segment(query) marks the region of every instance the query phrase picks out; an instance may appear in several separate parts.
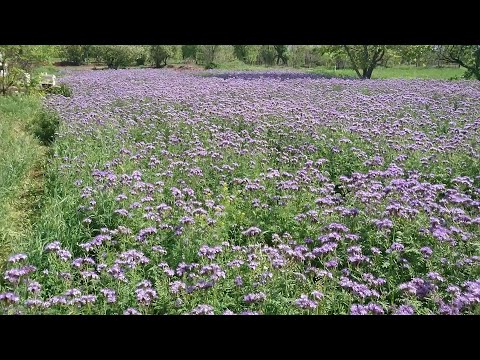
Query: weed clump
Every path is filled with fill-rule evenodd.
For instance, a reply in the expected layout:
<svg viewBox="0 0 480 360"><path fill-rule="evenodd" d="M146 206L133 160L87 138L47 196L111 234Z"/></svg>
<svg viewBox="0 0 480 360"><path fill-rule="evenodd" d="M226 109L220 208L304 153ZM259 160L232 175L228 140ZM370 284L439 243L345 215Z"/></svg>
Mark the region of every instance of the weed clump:
<svg viewBox="0 0 480 360"><path fill-rule="evenodd" d="M30 128L31 132L45 145L50 145L55 139L57 130L59 126L60 121L59 116L56 112L50 110L42 109L33 119L31 123Z"/></svg>

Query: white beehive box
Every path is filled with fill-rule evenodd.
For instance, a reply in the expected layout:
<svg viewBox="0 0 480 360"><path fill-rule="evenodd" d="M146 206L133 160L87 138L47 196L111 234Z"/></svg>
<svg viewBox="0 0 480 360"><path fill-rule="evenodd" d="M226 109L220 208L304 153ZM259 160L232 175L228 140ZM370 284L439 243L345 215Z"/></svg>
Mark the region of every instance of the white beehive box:
<svg viewBox="0 0 480 360"><path fill-rule="evenodd" d="M56 86L56 76L54 75L49 75L46 73L42 73L41 76L40 80L40 84L43 86Z"/></svg>
<svg viewBox="0 0 480 360"><path fill-rule="evenodd" d="M0 55L0 76L2 77L7 76L8 73L7 68L8 67L6 62L3 62L3 60L1 54Z"/></svg>

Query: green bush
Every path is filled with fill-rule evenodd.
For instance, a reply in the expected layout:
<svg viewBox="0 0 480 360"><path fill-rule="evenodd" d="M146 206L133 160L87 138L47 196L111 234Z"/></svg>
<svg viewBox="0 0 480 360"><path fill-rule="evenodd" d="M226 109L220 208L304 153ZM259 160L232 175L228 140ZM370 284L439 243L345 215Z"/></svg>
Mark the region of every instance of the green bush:
<svg viewBox="0 0 480 360"><path fill-rule="evenodd" d="M147 58L146 54L140 54L140 56L138 56L135 60L136 66L141 66L145 65Z"/></svg>
<svg viewBox="0 0 480 360"><path fill-rule="evenodd" d="M69 87L65 84L61 84L58 86L53 86L49 88L47 88L46 92L50 94L53 94L62 95L66 97L71 97L72 95L72 91L70 87Z"/></svg>
<svg viewBox="0 0 480 360"><path fill-rule="evenodd" d="M262 45L259 52L259 57L262 63L266 65L270 66L274 65L275 57L275 50L272 45Z"/></svg>
<svg viewBox="0 0 480 360"><path fill-rule="evenodd" d="M165 67L168 59L176 56L178 51L177 46L173 45L150 45L150 57L152 61L156 68Z"/></svg>
<svg viewBox="0 0 480 360"><path fill-rule="evenodd" d="M59 117L57 113L46 109L41 109L33 119L30 125L30 131L45 145L50 145L54 141L56 136L56 132L59 126L60 121Z"/></svg>
<svg viewBox="0 0 480 360"><path fill-rule="evenodd" d="M124 68L133 65L137 59L138 51L135 46L123 45L103 45L97 47L98 55L103 62L105 62L109 69L113 69Z"/></svg>
<svg viewBox="0 0 480 360"><path fill-rule="evenodd" d="M210 64L205 65L205 69L214 69L218 67L218 65L214 63L208 63Z"/></svg>
<svg viewBox="0 0 480 360"><path fill-rule="evenodd" d="M81 65L87 62L89 54L88 55L91 46L87 45L64 45L61 50L61 56L65 61L74 65Z"/></svg>
<svg viewBox="0 0 480 360"><path fill-rule="evenodd" d="M184 60L191 59L197 62L198 45L182 45L181 48L182 59Z"/></svg>

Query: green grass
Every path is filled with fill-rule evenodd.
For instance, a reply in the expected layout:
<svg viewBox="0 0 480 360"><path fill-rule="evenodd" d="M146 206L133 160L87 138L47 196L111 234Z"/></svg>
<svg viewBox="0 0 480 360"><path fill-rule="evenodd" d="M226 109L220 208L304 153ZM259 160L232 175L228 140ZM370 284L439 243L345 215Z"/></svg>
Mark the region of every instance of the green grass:
<svg viewBox="0 0 480 360"><path fill-rule="evenodd" d="M263 71L280 70L278 69L284 70L286 69L299 71L298 69L294 69L290 67L280 66L251 65L246 64L239 60L236 60L228 62L219 64L218 63L216 68L221 70L244 71Z"/></svg>
<svg viewBox="0 0 480 360"><path fill-rule="evenodd" d="M425 79L448 80L454 78L462 78L465 71L463 68L443 67L445 68L416 67L412 66L404 66L400 67L393 67L391 68L379 67L375 69L372 75L372 79L386 79L390 78L413 79L417 78L420 79ZM306 71L318 74L326 74L336 76L347 76L356 78L357 76L353 69L344 69L336 70L323 67L312 68Z"/></svg>
<svg viewBox="0 0 480 360"><path fill-rule="evenodd" d="M27 132L28 125L34 118L41 107L40 97L28 96L15 96L13 97L0 97L0 226L0 265L10 253L16 249L29 230L29 218L41 190L40 177L40 171L45 152L39 141Z"/></svg>
<svg viewBox="0 0 480 360"><path fill-rule="evenodd" d="M387 79L391 78L410 79L432 79L439 80L462 79L466 69L454 67L445 67L441 68L431 67L399 66L395 67L379 67L375 69L372 75L372 79ZM288 66L276 66L252 65L246 64L238 60L228 62L219 64L218 63L216 69L234 71L262 71L281 70L300 71L309 73L322 74L338 77L348 77L357 78L356 72L352 69L345 69L335 70L331 68L323 67L309 68L295 68Z"/></svg>
<svg viewBox="0 0 480 360"><path fill-rule="evenodd" d="M53 66L55 65L47 64L49 65L45 65L35 68L32 72L33 75L38 75L45 72L49 74L58 75L60 68L57 66Z"/></svg>

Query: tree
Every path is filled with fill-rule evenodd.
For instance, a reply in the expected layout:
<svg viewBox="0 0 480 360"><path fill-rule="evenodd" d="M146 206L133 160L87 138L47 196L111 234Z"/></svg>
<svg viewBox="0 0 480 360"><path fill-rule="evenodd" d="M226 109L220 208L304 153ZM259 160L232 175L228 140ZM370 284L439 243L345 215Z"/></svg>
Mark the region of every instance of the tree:
<svg viewBox="0 0 480 360"><path fill-rule="evenodd" d="M448 62L457 64L466 69L464 76L466 79L473 78L480 80L480 45L448 45L436 47L439 52L441 59Z"/></svg>
<svg viewBox="0 0 480 360"><path fill-rule="evenodd" d="M257 45L233 45L234 56L240 60L247 64L252 64L256 63L260 53L260 50L261 46Z"/></svg>
<svg viewBox="0 0 480 360"><path fill-rule="evenodd" d="M212 67L214 67L217 53L218 48L219 50L219 45L199 45L198 48L198 53L200 60L207 68Z"/></svg>
<svg viewBox="0 0 480 360"><path fill-rule="evenodd" d="M194 60L196 64L197 62L198 45L182 45L181 48L182 58L183 60L190 59Z"/></svg>
<svg viewBox="0 0 480 360"><path fill-rule="evenodd" d="M282 63L282 64L287 65L288 57L288 49L287 45L274 45L274 49L276 53L275 57L276 59L276 64L279 65L279 62L281 59Z"/></svg>
<svg viewBox="0 0 480 360"><path fill-rule="evenodd" d="M307 62L311 63L312 48L310 46L302 45L291 45L289 49L289 55L290 65L294 67L302 67L307 65Z"/></svg>
<svg viewBox="0 0 480 360"><path fill-rule="evenodd" d="M3 95L6 95L9 89L23 79L25 79L26 73L30 73L35 65L42 63L48 60L54 48L50 46L32 45L0 45L0 64L1 62L0 90Z"/></svg>
<svg viewBox="0 0 480 360"><path fill-rule="evenodd" d="M401 62L404 63L410 64L414 63L417 68L422 62L426 62L428 56L432 51L432 45L400 45L393 48L394 52L396 52L401 58Z"/></svg>
<svg viewBox="0 0 480 360"><path fill-rule="evenodd" d="M125 45L102 45L96 47L96 54L101 60L105 62L108 68L115 69L122 68L132 65L135 61L138 55L137 50L135 46Z"/></svg>
<svg viewBox="0 0 480 360"><path fill-rule="evenodd" d="M167 62L168 59L174 57L177 51L176 46L172 45L151 45L150 48L150 57L154 64L156 68L158 68L166 66Z"/></svg>
<svg viewBox="0 0 480 360"><path fill-rule="evenodd" d="M343 45L342 47L349 59L353 68L358 76L359 77L365 79L370 79L372 75L373 71L381 62L385 54L386 49L386 45Z"/></svg>
<svg viewBox="0 0 480 360"><path fill-rule="evenodd" d="M92 47L91 45L64 45L61 50L61 57L66 61L76 66L84 64L88 61L89 53Z"/></svg>
<svg viewBox="0 0 480 360"><path fill-rule="evenodd" d="M276 51L272 45L262 45L259 52L259 58L262 64L266 65L271 66L274 64Z"/></svg>

